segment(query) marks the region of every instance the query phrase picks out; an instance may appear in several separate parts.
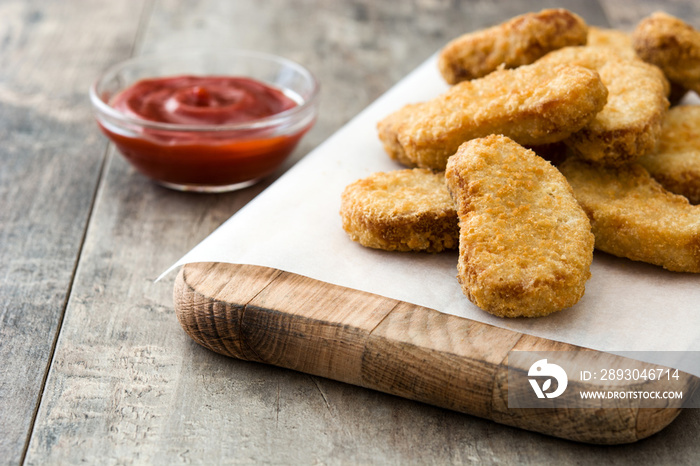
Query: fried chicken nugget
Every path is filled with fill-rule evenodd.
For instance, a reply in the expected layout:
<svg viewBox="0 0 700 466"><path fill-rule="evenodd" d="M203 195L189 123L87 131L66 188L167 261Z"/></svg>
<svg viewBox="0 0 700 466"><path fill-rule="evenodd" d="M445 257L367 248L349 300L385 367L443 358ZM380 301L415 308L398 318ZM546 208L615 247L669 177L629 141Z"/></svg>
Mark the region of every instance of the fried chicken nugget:
<svg viewBox="0 0 700 466"><path fill-rule="evenodd" d="M591 162L614 166L618 166L632 161L653 150L660 134L663 120L669 107L668 99L669 85L662 73L659 69L638 59L625 58L609 47L593 46L564 48L550 53L536 63L561 64L573 64L586 67L597 71L609 92L607 104L586 127L571 136L565 142L579 157Z"/></svg>
<svg viewBox="0 0 700 466"><path fill-rule="evenodd" d="M584 294L585 283L590 276L594 240L588 218L575 199L571 188L558 170L545 160L505 136L494 135L464 143L449 161L446 173L447 185L456 204L460 225L458 277L466 296L483 310L501 317L542 316L574 305Z"/></svg>
<svg viewBox="0 0 700 466"><path fill-rule="evenodd" d="M536 13L528 13L514 18L496 26L461 36L451 41L441 50L438 60L438 67L444 79L450 84L482 77L502 66L512 68L532 63L550 51L566 46L586 44L587 24L577 15L564 9L547 9Z"/></svg>
<svg viewBox="0 0 700 466"><path fill-rule="evenodd" d="M661 266L672 271L700 273L700 206L692 206L685 197L670 193L654 180L646 169L637 163L615 168L591 165L571 157L559 167L573 189L576 198L590 219L597 249L614 255Z"/></svg>
<svg viewBox="0 0 700 466"><path fill-rule="evenodd" d="M693 204L700 204L700 106L690 105L683 105L671 109L664 122L663 129L656 151L639 159L639 163L644 166L657 181L666 189L674 193L685 196Z"/></svg>
<svg viewBox="0 0 700 466"><path fill-rule="evenodd" d="M638 58L632 44L632 39L631 34L620 30L593 26L589 26L588 31L588 37L586 45L594 47L609 47L625 58Z"/></svg>
<svg viewBox="0 0 700 466"><path fill-rule="evenodd" d="M378 123L379 137L390 157L408 166L444 170L448 157L455 153L461 142L493 134L504 134L524 145L534 146L560 141L582 128L604 107L608 92L596 72L582 67L567 65L554 66L536 63L511 70L498 70L483 78L459 83L442 95L428 102L408 105Z"/></svg>
<svg viewBox="0 0 700 466"><path fill-rule="evenodd" d="M625 58L634 59L641 59L637 54L633 46L632 34L619 30L589 26L588 40L587 45L594 47L600 46L605 47L609 47ZM688 90L682 86L674 82L670 82L670 90L668 98L671 105L675 105L684 97Z"/></svg>
<svg viewBox="0 0 700 466"><path fill-rule="evenodd" d="M444 174L422 169L406 169L389 172L377 173L348 185L342 194L341 207L341 215L344 229L352 239L367 247L392 251L415 251L438 252L447 249L457 249L459 233L456 210L445 185Z"/></svg>
<svg viewBox="0 0 700 466"><path fill-rule="evenodd" d="M700 93L700 32L684 21L662 12L657 12L639 22L633 33L633 46L636 52L643 60L659 67L670 81L683 87Z"/></svg>

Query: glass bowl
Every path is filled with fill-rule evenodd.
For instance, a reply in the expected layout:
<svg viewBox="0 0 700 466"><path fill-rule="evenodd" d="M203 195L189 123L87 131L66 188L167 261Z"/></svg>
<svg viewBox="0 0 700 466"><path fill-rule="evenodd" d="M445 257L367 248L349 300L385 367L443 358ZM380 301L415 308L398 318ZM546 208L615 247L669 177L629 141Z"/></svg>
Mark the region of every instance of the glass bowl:
<svg viewBox="0 0 700 466"><path fill-rule="evenodd" d="M301 65L284 58L268 54L249 51L187 51L170 55L142 56L116 64L103 73L91 87L89 93L99 127L116 146L123 156L141 173L167 187L184 191L221 192L244 188L253 184L276 170L292 152L305 133L313 126L317 114L319 85L313 74ZM113 106L115 97L138 82L148 79L164 79L179 76L224 77L251 78L278 90L294 101L295 105L279 113L242 122L205 123L154 121Z"/></svg>

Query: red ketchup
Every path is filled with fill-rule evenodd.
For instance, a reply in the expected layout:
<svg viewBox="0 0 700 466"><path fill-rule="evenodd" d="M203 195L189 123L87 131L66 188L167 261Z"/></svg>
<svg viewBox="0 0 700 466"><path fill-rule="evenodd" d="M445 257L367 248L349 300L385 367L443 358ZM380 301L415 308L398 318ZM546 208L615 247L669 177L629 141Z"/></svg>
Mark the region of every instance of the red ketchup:
<svg viewBox="0 0 700 466"><path fill-rule="evenodd" d="M191 127L206 126L211 128L188 130L152 128L147 125L138 127L135 134L123 134L101 124L102 129L129 161L142 173L158 181L181 186L225 186L257 179L273 172L293 150L305 132L310 128L310 124L290 134L272 135L270 127L259 129L213 130L212 125L221 126L248 123L286 111L300 104L277 89L251 78L218 76L178 76L140 80L114 97L109 104L124 115L159 123L186 125Z"/></svg>

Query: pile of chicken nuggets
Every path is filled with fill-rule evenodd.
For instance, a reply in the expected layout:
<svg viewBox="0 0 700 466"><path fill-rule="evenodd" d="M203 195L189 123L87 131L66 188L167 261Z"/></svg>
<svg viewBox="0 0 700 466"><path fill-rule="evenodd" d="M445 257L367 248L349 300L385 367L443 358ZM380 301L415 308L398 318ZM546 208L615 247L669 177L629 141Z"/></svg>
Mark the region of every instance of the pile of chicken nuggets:
<svg viewBox="0 0 700 466"><path fill-rule="evenodd" d="M346 186L341 199L342 226L351 239L367 247L393 251L421 251L433 253L458 248L457 277L467 298L483 310L501 317L540 317L572 306L583 296L595 249L632 260L650 263L675 272L700 272L700 106L675 105L688 90L700 93L700 32L682 20L660 12L643 19L632 33L589 26L578 15L563 9L550 9L519 16L501 24L456 38L442 49L437 66L450 89L430 101L409 104L382 119L376 129L387 155L408 168L375 174Z"/></svg>

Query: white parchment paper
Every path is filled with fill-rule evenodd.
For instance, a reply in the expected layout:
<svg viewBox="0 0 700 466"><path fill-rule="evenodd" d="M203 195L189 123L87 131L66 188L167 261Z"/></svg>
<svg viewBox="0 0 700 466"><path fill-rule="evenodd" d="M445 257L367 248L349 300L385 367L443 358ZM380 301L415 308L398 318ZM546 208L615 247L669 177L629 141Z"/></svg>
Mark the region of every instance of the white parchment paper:
<svg viewBox="0 0 700 466"><path fill-rule="evenodd" d="M668 272L659 267L596 253L584 297L574 307L543 318L529 319L502 319L483 312L466 299L456 279L457 253L430 254L385 252L365 248L351 241L342 229L339 211L341 193L347 184L376 172L402 168L386 156L377 137L376 122L405 104L429 99L448 89L437 72L436 57L432 57L298 163L282 177L232 217L167 271L191 262L225 262L266 266L408 302L504 328L603 351L683 352L688 357L674 365L700 377L700 275ZM649 362L669 364L651 354Z"/></svg>

